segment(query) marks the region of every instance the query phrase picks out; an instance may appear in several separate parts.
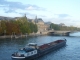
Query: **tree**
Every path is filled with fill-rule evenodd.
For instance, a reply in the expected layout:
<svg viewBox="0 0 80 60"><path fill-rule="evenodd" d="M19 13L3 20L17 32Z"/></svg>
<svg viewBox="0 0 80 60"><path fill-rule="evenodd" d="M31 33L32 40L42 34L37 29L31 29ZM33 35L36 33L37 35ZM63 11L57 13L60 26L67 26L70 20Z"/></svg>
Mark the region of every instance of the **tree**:
<svg viewBox="0 0 80 60"><path fill-rule="evenodd" d="M22 17L21 17L15 20L5 20L7 21L3 20L1 21L0 24L0 35L3 35L5 33L8 35L12 35L13 33L16 34L22 34L20 33L24 34L29 33L27 34L35 32L35 34L38 30L37 25L32 23L33 22L29 22L28 23L27 18L28 17L24 16Z"/></svg>
<svg viewBox="0 0 80 60"><path fill-rule="evenodd" d="M29 33L30 33L30 30L28 25L29 25L26 17L24 16L22 17L18 19L17 18L16 24L18 24L20 29L20 31L22 34Z"/></svg>
<svg viewBox="0 0 80 60"><path fill-rule="evenodd" d="M68 26L60 26L56 24L52 23L51 25L50 23L50 28L51 28L55 30L62 30L66 31L64 30L71 31L80 30L80 28L75 27L71 26L70 27Z"/></svg>
<svg viewBox="0 0 80 60"><path fill-rule="evenodd" d="M12 33L19 34L20 32L20 30L18 25L11 22L6 22L6 28L7 26L6 34L9 35L14 34Z"/></svg>
<svg viewBox="0 0 80 60"><path fill-rule="evenodd" d="M38 30L38 28L36 24L34 24L34 32L36 33Z"/></svg>
<svg viewBox="0 0 80 60"><path fill-rule="evenodd" d="M5 32L6 30L6 21L2 20L1 20L0 24L1 22L0 30L0 34L3 35L7 32Z"/></svg>
<svg viewBox="0 0 80 60"><path fill-rule="evenodd" d="M51 23L53 24L50 24L50 28L56 30L60 30L60 29L59 25L55 24Z"/></svg>

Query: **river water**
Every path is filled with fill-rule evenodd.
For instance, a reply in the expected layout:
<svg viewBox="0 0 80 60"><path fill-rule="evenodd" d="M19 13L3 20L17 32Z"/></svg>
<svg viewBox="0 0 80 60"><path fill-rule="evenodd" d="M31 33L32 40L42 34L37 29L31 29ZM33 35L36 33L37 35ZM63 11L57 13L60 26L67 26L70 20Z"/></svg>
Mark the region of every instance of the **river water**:
<svg viewBox="0 0 80 60"><path fill-rule="evenodd" d="M36 43L41 44L48 43L55 40L63 38L66 38L67 40L66 46L58 50L51 52L50 53L36 59L34 60L80 60L80 37L78 36L34 36L30 37L17 39L0 39L0 60L13 60L11 58L11 54L16 51L20 48L21 48L25 46L29 43Z"/></svg>

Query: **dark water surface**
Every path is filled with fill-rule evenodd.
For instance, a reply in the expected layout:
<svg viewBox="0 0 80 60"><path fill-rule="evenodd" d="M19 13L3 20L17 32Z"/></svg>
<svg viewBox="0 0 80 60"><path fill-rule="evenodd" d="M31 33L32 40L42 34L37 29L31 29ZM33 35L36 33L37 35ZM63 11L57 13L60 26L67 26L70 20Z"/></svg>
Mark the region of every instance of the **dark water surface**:
<svg viewBox="0 0 80 60"><path fill-rule="evenodd" d="M39 58L35 59L36 60L80 60L80 37L74 37L60 36L38 36L36 37L30 37L18 39L0 39L0 60L13 60L11 58L11 54L16 51L20 48L23 47L29 43L33 43L32 42L40 44L48 43L55 40L63 38L66 38L67 40L67 46L64 47L58 50L54 51Z"/></svg>

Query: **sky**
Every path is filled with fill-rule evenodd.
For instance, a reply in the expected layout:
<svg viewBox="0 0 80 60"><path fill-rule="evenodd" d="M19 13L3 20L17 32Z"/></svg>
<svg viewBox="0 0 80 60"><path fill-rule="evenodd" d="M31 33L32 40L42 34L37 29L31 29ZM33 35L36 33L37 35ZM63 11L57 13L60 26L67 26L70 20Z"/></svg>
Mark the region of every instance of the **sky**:
<svg viewBox="0 0 80 60"><path fill-rule="evenodd" d="M35 19L36 15L38 18L42 18L44 22L51 22L57 24L63 23L68 26L73 26L80 27L80 0L0 0L0 16L13 17L20 17L24 15L25 13L27 17L28 18Z"/></svg>

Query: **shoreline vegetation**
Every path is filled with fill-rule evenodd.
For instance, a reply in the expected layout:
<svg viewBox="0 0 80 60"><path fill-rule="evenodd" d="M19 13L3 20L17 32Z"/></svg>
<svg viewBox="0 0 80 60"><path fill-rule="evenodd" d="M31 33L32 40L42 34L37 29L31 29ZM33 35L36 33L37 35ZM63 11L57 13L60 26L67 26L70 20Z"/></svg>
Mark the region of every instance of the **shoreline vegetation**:
<svg viewBox="0 0 80 60"><path fill-rule="evenodd" d="M5 19L4 20L3 19L2 20L0 20L0 38L21 38L21 37L27 37L27 36L39 36L39 35L45 35L46 34L47 35L47 33L46 32L50 30L54 30L54 31L57 31L58 30L58 31L80 31L80 28L71 26L70 27L65 25L65 24L54 24L54 23L50 23L49 26L46 27L45 30L43 28L40 28L40 26L42 27L43 25L39 25L39 26L37 25L37 20L34 19L34 23L33 22L29 22L28 19L25 14L25 16L19 17L15 19L12 19L12 20L5 20ZM43 24L40 22L40 24ZM44 22L44 23L46 23ZM49 27L47 28L47 27ZM42 29L43 29L43 30ZM43 30L44 30L44 31Z"/></svg>
<svg viewBox="0 0 80 60"><path fill-rule="evenodd" d="M31 22L28 22L28 20L26 16L25 16L18 18L14 20L0 20L0 36L3 37L4 35L4 37L8 36L6 37L16 37L18 35L26 35L26 33L29 34L34 32L35 33L38 31L37 26L37 25ZM5 36L5 35L6 35L7 36Z"/></svg>

